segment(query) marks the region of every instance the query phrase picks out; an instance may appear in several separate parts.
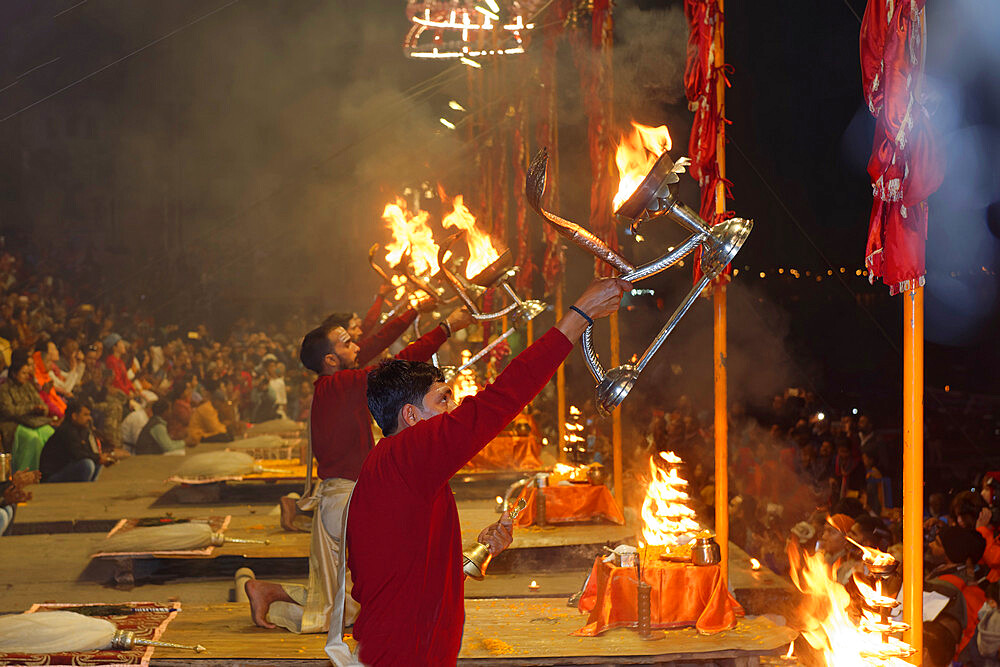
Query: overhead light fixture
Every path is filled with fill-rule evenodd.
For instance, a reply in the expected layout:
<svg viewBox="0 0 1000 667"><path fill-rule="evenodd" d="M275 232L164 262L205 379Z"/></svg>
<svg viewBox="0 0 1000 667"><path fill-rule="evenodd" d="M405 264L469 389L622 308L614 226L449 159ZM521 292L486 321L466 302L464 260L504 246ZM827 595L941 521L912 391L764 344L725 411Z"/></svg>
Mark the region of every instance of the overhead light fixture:
<svg viewBox="0 0 1000 667"><path fill-rule="evenodd" d="M462 63L470 67L476 68L478 69L482 67L478 62L467 57L463 56L459 58Z"/></svg>
<svg viewBox="0 0 1000 667"><path fill-rule="evenodd" d="M452 130L456 130L456 125L444 118L439 118L440 123L446 127Z"/></svg>
<svg viewBox="0 0 1000 667"><path fill-rule="evenodd" d="M500 18L499 15L483 7L476 5L473 9L488 18L494 21L499 21Z"/></svg>
<svg viewBox="0 0 1000 667"><path fill-rule="evenodd" d="M459 111L465 112L466 110L460 103L454 100L450 100L448 104L449 107L454 110Z"/></svg>

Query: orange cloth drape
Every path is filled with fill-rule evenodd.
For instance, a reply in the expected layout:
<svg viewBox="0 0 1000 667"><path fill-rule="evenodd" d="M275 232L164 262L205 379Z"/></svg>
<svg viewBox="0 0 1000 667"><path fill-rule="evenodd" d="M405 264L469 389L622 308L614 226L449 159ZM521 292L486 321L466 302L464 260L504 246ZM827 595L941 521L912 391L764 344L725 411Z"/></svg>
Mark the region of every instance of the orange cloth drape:
<svg viewBox="0 0 1000 667"><path fill-rule="evenodd" d="M713 634L735 627L737 617L745 615L743 610L725 586L719 566L695 566L691 564L666 562L649 558L643 568L643 580L651 586L651 627L658 629L666 629L695 626L701 634ZM609 629L637 626L637 570L633 567L618 567L605 563L598 556L579 604L579 611L589 614L586 625L573 634L581 636L595 636Z"/></svg>
<svg viewBox="0 0 1000 667"><path fill-rule="evenodd" d="M625 523L624 516L616 504L613 496L605 485L573 484L574 485L545 487L541 489L545 496L546 521L551 524L604 520L621 525ZM523 490L519 498L523 497L527 505L514 522L517 527L525 527L535 524L537 503L536 496L539 489L533 486Z"/></svg>
<svg viewBox="0 0 1000 667"><path fill-rule="evenodd" d="M539 458L541 448L540 439L532 434L523 436L501 433L482 450L465 466L465 470L484 471L511 470L539 470L544 466Z"/></svg>

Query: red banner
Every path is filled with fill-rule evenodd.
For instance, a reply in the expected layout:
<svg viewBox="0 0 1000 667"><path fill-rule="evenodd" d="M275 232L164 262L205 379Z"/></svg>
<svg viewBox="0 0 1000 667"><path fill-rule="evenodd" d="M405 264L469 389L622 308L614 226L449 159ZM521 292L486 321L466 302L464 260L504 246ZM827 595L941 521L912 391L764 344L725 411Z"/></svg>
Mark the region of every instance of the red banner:
<svg viewBox="0 0 1000 667"><path fill-rule="evenodd" d="M689 36L685 74L685 89L690 108L695 112L689 142L690 172L701 187L700 216L712 226L733 215L729 212L717 214L716 199L721 181L729 198L729 182L723 178L717 151L720 132L724 134L727 121L720 106L718 85L729 85L725 75L725 63L716 61L714 46L718 31L724 24L724 17L717 0L685 0L685 14L689 24ZM696 251L694 263L694 282L700 279L700 246ZM728 266L718 279L729 281L730 270Z"/></svg>
<svg viewBox="0 0 1000 667"><path fill-rule="evenodd" d="M876 122L872 153L868 166L874 199L871 214L865 260L871 283L879 276L893 295L923 285L925 278L925 249L928 210L926 200L939 186L943 178L943 162L938 151L932 127L921 94L924 60L925 20L924 0L902 0L889 4L882 0L868 0L860 35L860 53L863 93Z"/></svg>

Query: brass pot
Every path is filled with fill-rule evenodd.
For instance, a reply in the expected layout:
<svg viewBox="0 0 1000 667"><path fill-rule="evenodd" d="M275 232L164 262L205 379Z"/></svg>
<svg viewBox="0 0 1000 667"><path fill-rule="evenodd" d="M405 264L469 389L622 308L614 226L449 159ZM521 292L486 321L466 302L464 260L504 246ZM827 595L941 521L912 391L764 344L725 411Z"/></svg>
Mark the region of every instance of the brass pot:
<svg viewBox="0 0 1000 667"><path fill-rule="evenodd" d="M719 564L721 561L721 549L719 545L712 536L705 538L696 538L691 551L692 561L695 566L705 566Z"/></svg>

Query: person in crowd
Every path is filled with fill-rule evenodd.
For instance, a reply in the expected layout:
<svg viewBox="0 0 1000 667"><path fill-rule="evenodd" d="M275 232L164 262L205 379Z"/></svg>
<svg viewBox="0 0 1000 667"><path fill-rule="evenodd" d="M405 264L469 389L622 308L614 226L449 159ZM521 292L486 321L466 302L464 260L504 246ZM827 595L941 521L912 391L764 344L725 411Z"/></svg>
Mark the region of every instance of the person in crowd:
<svg viewBox="0 0 1000 667"><path fill-rule="evenodd" d="M40 336L36 344L31 360L35 384L43 401L46 405L51 416L61 419L65 411L66 403L60 395L54 383L53 376L58 370L54 368L59 356L58 348L49 338Z"/></svg>
<svg viewBox="0 0 1000 667"><path fill-rule="evenodd" d="M921 664L927 667L949 667L956 652L957 643L951 631L942 621L930 620L923 623L922 642L923 650Z"/></svg>
<svg viewBox="0 0 1000 667"><path fill-rule="evenodd" d="M215 383L215 389L209 392L211 402L216 411L219 421L224 425L226 432L234 438L242 436L245 430L245 426L240 420L240 414L238 404L233 399L234 394L232 378L223 375Z"/></svg>
<svg viewBox="0 0 1000 667"><path fill-rule="evenodd" d="M170 410L167 416L167 426L171 438L177 440L187 440L189 435L188 431L191 418L193 413L192 400L193 386L185 377L174 382L174 386L170 401Z"/></svg>
<svg viewBox="0 0 1000 667"><path fill-rule="evenodd" d="M148 390L144 390L140 395L137 406L122 421L120 429L122 446L128 451L133 452L140 433L152 415L152 406L159 398L156 394Z"/></svg>
<svg viewBox="0 0 1000 667"><path fill-rule="evenodd" d="M197 406L193 409L188 426L188 436L194 443L207 442L231 442L234 436L221 421L217 410L211 399L212 394L218 391L219 382L211 379L205 379L202 383L205 392Z"/></svg>
<svg viewBox="0 0 1000 667"><path fill-rule="evenodd" d="M92 429L92 416L89 407L79 402L71 402L67 407L64 420L49 439L42 452L40 461L41 479L42 483L69 482L84 482L96 480L103 467L113 465L116 461L115 455L104 452Z"/></svg>
<svg viewBox="0 0 1000 667"><path fill-rule="evenodd" d="M82 378L84 370L84 356L80 349L78 340L69 335L64 335L58 345L59 350L58 357L55 362L57 372L52 372L52 380L56 389L65 397L74 397L74 391Z"/></svg>
<svg viewBox="0 0 1000 667"><path fill-rule="evenodd" d="M170 409L169 401L159 400L152 403L150 418L137 437L135 448L135 454L140 455L163 454L184 454L187 444L184 440L172 438L169 433L167 423L166 416Z"/></svg>
<svg viewBox="0 0 1000 667"><path fill-rule="evenodd" d="M977 626L974 636L967 644L965 649L958 655L957 662L970 667L1000 667L1000 610L997 605L1000 601L1000 583L991 582L983 587L985 603L977 612Z"/></svg>
<svg viewBox="0 0 1000 667"><path fill-rule="evenodd" d="M130 377L130 371L124 360L127 350L127 343L118 333L112 333L103 338L103 344L106 355L105 364L112 373L112 382L114 387L122 392L127 397L131 397L135 392L135 388Z"/></svg>
<svg viewBox="0 0 1000 667"><path fill-rule="evenodd" d="M286 585L252 579L245 584L254 624L271 628L279 626L294 632L322 632L330 628L339 640L343 613L349 625L357 613L357 606L345 598L352 584L347 576L343 587L330 585L343 558L342 531L349 499L363 462L375 446L366 395L370 367L358 368L359 347L341 326L330 329L323 325L305 334L300 349L300 360L305 367L317 373L310 426L312 450L318 465L317 475L322 480L309 496L296 503L282 499L282 527L294 528L295 510L313 511L310 586ZM427 361L452 334L471 324L472 316L464 308L455 311L441 324L402 350L395 358L402 360Z"/></svg>
<svg viewBox="0 0 1000 667"><path fill-rule="evenodd" d="M0 481L0 537L7 533L15 517L17 504L31 501L33 494L24 487L38 482L42 473L38 471L23 470L13 474L10 480Z"/></svg>
<svg viewBox="0 0 1000 667"><path fill-rule="evenodd" d="M842 441L837 444L837 453L834 464L834 473L839 486L838 498L857 497L864 488L865 480L865 472L859 457L854 454L848 442Z"/></svg>
<svg viewBox="0 0 1000 667"><path fill-rule="evenodd" d="M978 623L978 613L986 603L986 594L976 583L980 576L975 571L975 565L982 557L986 544L982 536L974 530L957 526L945 526L931 544L931 553L940 563L927 577L928 581L936 580L950 585L961 592L965 605L965 625L958 643L957 652L961 653L975 634Z"/></svg>
<svg viewBox="0 0 1000 667"><path fill-rule="evenodd" d="M361 608L354 629L361 662L368 665L413 664L455 664L461 643L464 615L461 543L457 509L447 481L501 431L547 383L589 323L615 312L629 283L616 278L594 281L559 322L511 362L492 384L456 407L450 386L444 383L440 370L430 364L394 359L379 365L368 378L368 405L385 437L364 461L354 492L347 528L348 566L354 574L353 596ZM512 522L506 511L499 522L489 526L478 536L494 555L511 544ZM335 662L344 656L340 630L332 623L326 651Z"/></svg>
<svg viewBox="0 0 1000 667"><path fill-rule="evenodd" d="M38 469L42 449L54 431L48 409L32 382L32 371L29 358L25 352L18 350L12 356L12 361L8 371L8 380L0 386L0 437L5 451L12 454L13 471Z"/></svg>

